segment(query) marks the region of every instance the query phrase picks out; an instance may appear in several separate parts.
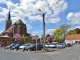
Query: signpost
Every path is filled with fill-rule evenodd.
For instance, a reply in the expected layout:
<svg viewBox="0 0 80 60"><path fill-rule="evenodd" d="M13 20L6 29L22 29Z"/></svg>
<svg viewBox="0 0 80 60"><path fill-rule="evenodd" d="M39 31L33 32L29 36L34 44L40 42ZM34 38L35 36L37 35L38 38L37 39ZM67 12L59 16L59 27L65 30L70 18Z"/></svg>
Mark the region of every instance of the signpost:
<svg viewBox="0 0 80 60"><path fill-rule="evenodd" d="M37 35L33 35L32 38L32 40L36 40L36 52L37 50L37 41L39 38L39 36Z"/></svg>

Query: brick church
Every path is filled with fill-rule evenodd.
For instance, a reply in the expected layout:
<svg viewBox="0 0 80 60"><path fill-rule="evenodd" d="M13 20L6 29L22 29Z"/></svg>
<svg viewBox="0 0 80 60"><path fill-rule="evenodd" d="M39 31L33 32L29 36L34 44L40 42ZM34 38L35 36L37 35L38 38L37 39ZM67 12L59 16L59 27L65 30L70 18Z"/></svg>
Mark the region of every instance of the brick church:
<svg viewBox="0 0 80 60"><path fill-rule="evenodd" d="M31 35L27 33L26 23L25 25L21 20L22 19L20 19L13 24L12 23L11 17L10 14L10 10L8 14L8 15L5 26L5 31L1 33L0 42L4 42L2 43L6 44L10 42L10 40L14 40L14 38L12 38L16 35L14 34L18 34L21 35L22 39L24 36L28 36Z"/></svg>

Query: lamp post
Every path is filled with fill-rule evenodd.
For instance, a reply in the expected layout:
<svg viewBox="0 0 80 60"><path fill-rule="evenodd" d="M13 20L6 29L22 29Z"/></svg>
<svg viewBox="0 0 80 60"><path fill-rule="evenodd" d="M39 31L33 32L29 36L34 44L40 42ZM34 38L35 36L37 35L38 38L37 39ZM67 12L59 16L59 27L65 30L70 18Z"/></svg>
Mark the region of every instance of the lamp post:
<svg viewBox="0 0 80 60"><path fill-rule="evenodd" d="M45 16L46 12L42 14L43 20L43 34L44 46L44 51L45 49ZM38 10L42 12L40 9Z"/></svg>
<svg viewBox="0 0 80 60"><path fill-rule="evenodd" d="M41 10L41 9L38 10L42 12L43 22L43 31L44 43L44 51L45 49L45 16L46 12L50 11L48 9L47 11L43 13ZM57 4L60 0L58 0L50 9Z"/></svg>

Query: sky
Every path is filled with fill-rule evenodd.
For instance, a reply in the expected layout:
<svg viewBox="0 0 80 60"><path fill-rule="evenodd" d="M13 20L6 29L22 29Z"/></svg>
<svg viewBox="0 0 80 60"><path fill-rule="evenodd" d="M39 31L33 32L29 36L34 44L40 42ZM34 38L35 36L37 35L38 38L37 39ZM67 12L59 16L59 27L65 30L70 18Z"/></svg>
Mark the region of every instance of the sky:
<svg viewBox="0 0 80 60"><path fill-rule="evenodd" d="M58 28L63 24L70 24L70 28L68 29L71 29L80 28L80 6L79 8L80 4L80 0L0 0L0 33L4 32L5 30L5 23L10 9L11 14L11 18L13 25L14 23L15 22L20 19L26 24L27 32L28 33L32 34L36 34L40 36L43 34L43 21L42 14L45 13L45 32L46 36L48 34L52 34L54 30ZM38 10L40 9L41 11Z"/></svg>

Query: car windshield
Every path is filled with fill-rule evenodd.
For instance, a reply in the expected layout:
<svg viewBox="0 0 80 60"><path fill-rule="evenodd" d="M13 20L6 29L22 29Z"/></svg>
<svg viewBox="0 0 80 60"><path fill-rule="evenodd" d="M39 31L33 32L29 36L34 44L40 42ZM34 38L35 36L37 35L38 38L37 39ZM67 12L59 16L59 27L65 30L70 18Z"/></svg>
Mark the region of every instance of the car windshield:
<svg viewBox="0 0 80 60"><path fill-rule="evenodd" d="M23 46L27 46L27 44L23 44Z"/></svg>
<svg viewBox="0 0 80 60"><path fill-rule="evenodd" d="M35 45L30 45L27 47L33 47Z"/></svg>
<svg viewBox="0 0 80 60"><path fill-rule="evenodd" d="M16 46L20 45L18 44L14 45Z"/></svg>
<svg viewBox="0 0 80 60"><path fill-rule="evenodd" d="M60 45L64 45L61 43L57 44Z"/></svg>

